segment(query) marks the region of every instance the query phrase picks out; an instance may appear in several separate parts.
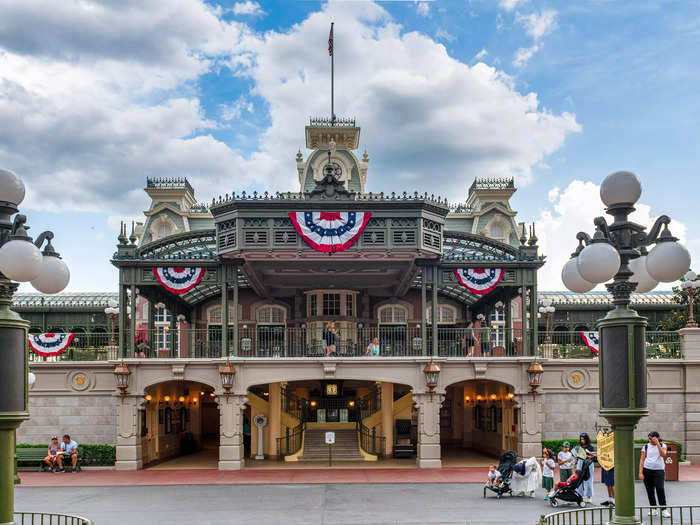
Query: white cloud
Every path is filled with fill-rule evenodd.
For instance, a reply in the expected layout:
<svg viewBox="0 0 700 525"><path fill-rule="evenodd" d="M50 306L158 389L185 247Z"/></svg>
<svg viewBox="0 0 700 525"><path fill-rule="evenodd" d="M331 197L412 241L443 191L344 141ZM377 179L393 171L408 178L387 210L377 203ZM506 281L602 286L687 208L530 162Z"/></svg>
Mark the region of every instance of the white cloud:
<svg viewBox="0 0 700 525"><path fill-rule="evenodd" d="M561 269L577 246L576 234L580 231L594 234L593 218L604 215L610 224L611 217L605 214L599 192L601 187L592 182L574 180L564 189L554 188L547 192L551 205L540 212L539 218L536 222L540 251L547 256L547 261L538 274L538 286L540 290L565 290L561 277ZM650 228L657 216L652 213L652 206L638 202L635 212L630 215L630 220ZM684 243L686 236L686 226L674 220L671 225L671 232ZM670 289L673 283L661 283L657 289ZM604 286L600 285L595 289L604 290Z"/></svg>
<svg viewBox="0 0 700 525"><path fill-rule="evenodd" d="M242 2L236 2L232 8L232 12L236 15L260 15L264 13L259 3L253 1L247 0Z"/></svg>
<svg viewBox="0 0 700 525"><path fill-rule="evenodd" d="M499 7L507 11L511 11L520 5L526 2L528 0L500 0L499 3Z"/></svg>
<svg viewBox="0 0 700 525"><path fill-rule="evenodd" d="M488 54L487 50L485 48L481 48L483 49L477 53L474 58L477 60L483 60Z"/></svg>
<svg viewBox="0 0 700 525"><path fill-rule="evenodd" d="M528 47L519 48L516 52L512 64L517 67L521 67L525 65L534 55L541 47L540 43L535 45Z"/></svg>
<svg viewBox="0 0 700 525"><path fill-rule="evenodd" d="M519 13L516 16L516 21L524 27L527 33L534 41L538 41L558 27L557 22L557 11L550 9L538 12L534 12L527 15L523 15Z"/></svg>
<svg viewBox="0 0 700 525"><path fill-rule="evenodd" d="M428 17L430 14L430 6L428 2L423 1L419 1L414 3L418 4L416 6L416 8L417 14L424 17Z"/></svg>
<svg viewBox="0 0 700 525"><path fill-rule="evenodd" d="M536 93L519 93L508 75L482 63L469 66L449 56L444 46L422 33L404 30L376 3L331 2L289 29L258 34L242 23L222 21L222 12L200 1L164 2L141 0L109 4L69 1L58 3L17 1L4 3L0 39L0 120L14 124L0 128L0 165L23 175L28 187L27 207L100 211L116 215L135 215L146 204L142 189L146 176L188 176L202 201L232 189L252 185L274 190L297 187L293 153L304 144L303 126L309 115L329 113L329 62L324 50L330 19L344 20L336 29L336 108L338 115L355 115L362 128L362 142L372 155L368 186L369 190L429 190L461 200L474 176L516 176L520 185L531 180L531 168L562 146L567 135L581 129L572 113L555 114L541 106ZM253 84L252 92L218 109L217 122L206 117L195 85L200 76L227 66ZM254 138L258 149L242 154L210 135L251 110L250 100L259 96L270 125ZM23 31L30 21L34 31Z"/></svg>
<svg viewBox="0 0 700 525"><path fill-rule="evenodd" d="M457 38L445 30L444 29L440 29L436 32L435 36L437 39L444 40L450 42L452 42Z"/></svg>

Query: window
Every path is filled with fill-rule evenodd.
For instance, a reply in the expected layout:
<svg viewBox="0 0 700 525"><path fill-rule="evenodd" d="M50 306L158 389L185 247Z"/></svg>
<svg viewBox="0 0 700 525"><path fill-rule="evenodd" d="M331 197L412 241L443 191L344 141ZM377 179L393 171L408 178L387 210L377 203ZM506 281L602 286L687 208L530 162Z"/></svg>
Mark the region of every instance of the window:
<svg viewBox="0 0 700 525"><path fill-rule="evenodd" d="M499 224L493 224L490 228L490 236L495 239L500 241L504 240L505 236L505 234L503 226Z"/></svg>
<svg viewBox="0 0 700 525"><path fill-rule="evenodd" d="M443 325L455 324L457 320L457 312L456 308L450 305L438 305L438 316L437 323ZM428 323L432 323L432 306L428 306L427 309L426 320Z"/></svg>
<svg viewBox="0 0 700 525"><path fill-rule="evenodd" d="M349 294L347 295L346 296L346 316L350 316L354 315L353 312L353 295Z"/></svg>
<svg viewBox="0 0 700 525"><path fill-rule="evenodd" d="M267 324L280 325L285 323L286 319L286 312L284 308L280 306L274 306L264 306L257 309L256 319L259 324Z"/></svg>
<svg viewBox="0 0 700 525"><path fill-rule="evenodd" d="M323 316L340 316L340 294L327 294L323 293Z"/></svg>
<svg viewBox="0 0 700 525"><path fill-rule="evenodd" d="M157 229L157 238L160 239L168 236L171 235L172 229L169 223L165 222L160 222Z"/></svg>
<svg viewBox="0 0 700 525"><path fill-rule="evenodd" d="M496 307L491 313L491 321L498 322L502 322L504 319L504 309L501 307Z"/></svg>
<svg viewBox="0 0 700 525"><path fill-rule="evenodd" d="M218 305L208 309L207 314L207 319L209 324L222 324L222 307ZM232 324L236 317L234 304L231 302L229 302L228 309L228 324ZM238 320L240 321L243 318L239 310Z"/></svg>
<svg viewBox="0 0 700 525"><path fill-rule="evenodd" d="M378 312L380 324L406 324L408 316L406 307L398 305L387 305L380 307Z"/></svg>
<svg viewBox="0 0 700 525"><path fill-rule="evenodd" d="M154 323L170 323L171 317L170 312L166 308L162 307L155 308Z"/></svg>
<svg viewBox="0 0 700 525"><path fill-rule="evenodd" d="M316 316L317 314L317 296L315 295L311 295L310 298L310 316Z"/></svg>

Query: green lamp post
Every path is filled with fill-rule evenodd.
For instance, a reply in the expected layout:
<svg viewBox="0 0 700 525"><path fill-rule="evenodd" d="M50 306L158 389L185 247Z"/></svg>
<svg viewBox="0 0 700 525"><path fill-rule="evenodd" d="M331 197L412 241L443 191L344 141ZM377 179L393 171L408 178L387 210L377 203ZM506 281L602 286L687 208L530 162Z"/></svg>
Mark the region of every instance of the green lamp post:
<svg viewBox="0 0 700 525"><path fill-rule="evenodd" d="M0 169L0 348L2 359L0 370L0 525L14 524L15 432L21 422L29 418L27 398L28 368L26 346L27 331L30 324L11 309L12 296L18 287L17 283L30 281L37 290L44 293L57 293L67 286L69 279L69 270L51 244L54 234L48 231L40 234L35 242L27 235L26 217L18 212L17 206L22 202L25 193L24 184L13 172ZM48 241L43 253L39 250L45 241Z"/></svg>
<svg viewBox="0 0 700 525"><path fill-rule="evenodd" d="M663 215L657 219L649 232L645 233L645 227L627 220L641 194L641 184L636 176L629 172L616 172L607 177L601 185L600 194L607 213L613 217L611 225L601 216L594 220L596 231L592 238L584 232L578 233L579 246L562 270L562 280L569 290L580 293L589 291L599 283L608 283L606 287L613 297L614 308L598 323L600 343L599 375L600 381L600 414L609 421L615 433L615 486L616 502L614 524L640 524L635 514L633 438L635 427L640 419L648 414L647 403L647 380L645 342L646 319L629 308L631 293L650 291L660 282L672 282L681 277L690 267L690 254L668 230L669 217ZM656 245L649 253L645 248Z"/></svg>

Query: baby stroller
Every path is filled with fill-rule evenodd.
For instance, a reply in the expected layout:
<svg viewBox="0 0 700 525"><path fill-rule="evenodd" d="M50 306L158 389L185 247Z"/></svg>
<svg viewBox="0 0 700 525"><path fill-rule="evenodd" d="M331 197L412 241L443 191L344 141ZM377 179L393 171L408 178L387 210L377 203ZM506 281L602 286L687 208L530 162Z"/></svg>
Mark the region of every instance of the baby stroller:
<svg viewBox="0 0 700 525"><path fill-rule="evenodd" d="M558 507L559 501L577 504L579 507L586 507L582 497L576 489L586 480L589 478L590 472L590 466L594 459L585 459L582 465L582 476L572 483L569 486L557 489L554 494L550 498L550 503L552 507Z"/></svg>
<svg viewBox="0 0 700 525"><path fill-rule="evenodd" d="M487 493L487 489L495 492L499 499L505 494L513 495L510 485L510 480L514 466L517 462L517 456L515 452L510 451L503 454L500 459L498 467L498 470L501 474L501 481L493 486L486 485L484 488L484 492L483 497L486 498Z"/></svg>

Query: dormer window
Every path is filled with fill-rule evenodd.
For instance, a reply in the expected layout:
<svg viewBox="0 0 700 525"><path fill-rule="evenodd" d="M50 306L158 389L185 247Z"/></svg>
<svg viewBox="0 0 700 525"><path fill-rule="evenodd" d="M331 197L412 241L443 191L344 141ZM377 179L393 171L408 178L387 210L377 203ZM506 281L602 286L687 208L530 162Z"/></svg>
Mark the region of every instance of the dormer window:
<svg viewBox="0 0 700 525"><path fill-rule="evenodd" d="M158 225L157 234L158 239L160 239L168 236L171 235L172 230L171 225L165 222L162 222Z"/></svg>

